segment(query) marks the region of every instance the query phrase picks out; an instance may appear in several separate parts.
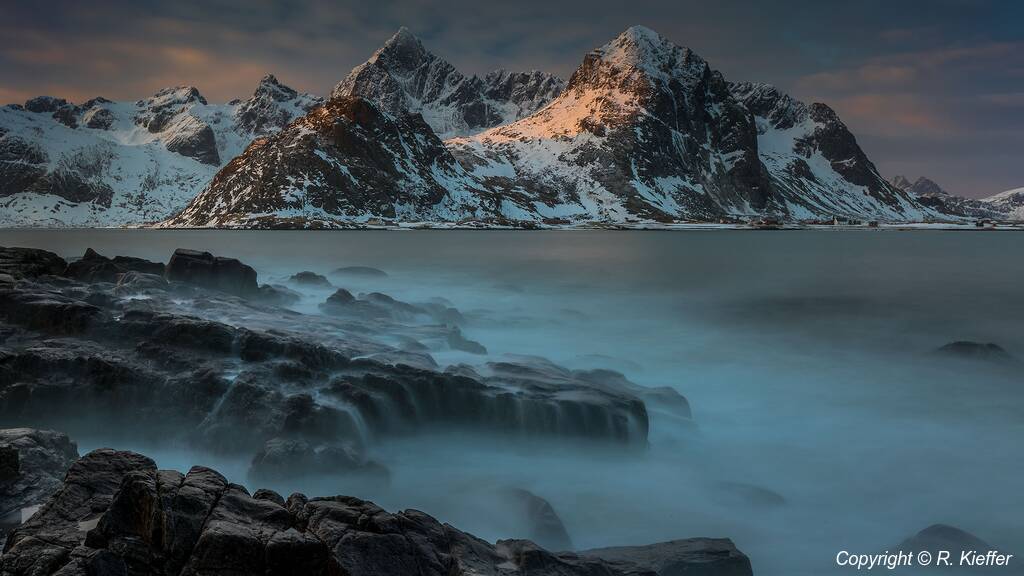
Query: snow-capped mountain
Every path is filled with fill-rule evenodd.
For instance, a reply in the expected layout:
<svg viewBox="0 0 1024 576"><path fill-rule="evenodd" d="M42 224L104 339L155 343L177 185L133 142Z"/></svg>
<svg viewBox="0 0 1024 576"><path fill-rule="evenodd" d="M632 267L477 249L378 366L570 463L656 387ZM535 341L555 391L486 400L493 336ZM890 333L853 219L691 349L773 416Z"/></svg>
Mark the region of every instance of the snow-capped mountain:
<svg viewBox="0 0 1024 576"><path fill-rule="evenodd" d="M484 80L468 78L428 51L404 28L336 88L328 103L273 137L255 141L243 156L231 162L181 215L166 223L175 226L341 226L374 220L605 223L693 220L769 215L792 220L839 217L893 221L923 220L937 215L883 179L833 110L822 104L805 105L764 84L731 84L691 50L676 45L649 29L635 26L588 55L562 91L547 104L517 120L480 131L482 127L525 113L546 99L550 83L544 76L495 74ZM490 114L497 101L516 114ZM468 133L441 142L437 135Z"/></svg>
<svg viewBox="0 0 1024 576"><path fill-rule="evenodd" d="M1005 210L1001 210L983 200L963 197L951 194L933 181L923 176L912 182L903 175L897 175L891 181L892 185L913 195L920 204L930 208L939 214L954 218L991 219L1006 219L1008 216Z"/></svg>
<svg viewBox="0 0 1024 576"><path fill-rule="evenodd" d="M11 105L0 108L0 226L113 226L161 220L182 209L228 160L240 154L253 137L271 133L319 103L320 99L288 89L268 74L249 99L225 104L209 104L196 88L187 86L163 89L151 97L134 102L114 102L99 97L77 105L58 98L44 96L29 100L24 106Z"/></svg>
<svg viewBox="0 0 1024 576"><path fill-rule="evenodd" d="M348 223L366 223L376 219L450 221L459 219L475 210L483 197L479 190L472 190L473 180L465 173L419 114L401 113L395 117L361 97L337 96L273 136L256 139L242 155L229 162L210 183L181 213L163 224L170 227L309 228L334 227Z"/></svg>
<svg viewBox="0 0 1024 576"><path fill-rule="evenodd" d="M981 202L995 210L1009 220L1024 220L1024 188L1017 188L1002 192L980 200Z"/></svg>
<svg viewBox="0 0 1024 576"><path fill-rule="evenodd" d="M331 93L331 97L359 96L375 102L383 111L394 116L410 112L419 112L440 138L476 133L487 128L517 120L537 110L557 95L565 83L555 76L536 71L525 73L512 73L501 70L488 74L482 79L476 76L467 77L448 62L427 51L419 39L403 27L364 63L354 69Z"/></svg>
<svg viewBox="0 0 1024 576"><path fill-rule="evenodd" d="M606 45L588 54L561 96L539 112L518 122L452 142L460 159L489 184L532 197L535 213L574 220L700 219L771 214L794 220L834 216L891 220L922 219L926 213L913 200L884 181L834 112L824 105L803 105L767 85L730 84L693 51L676 45L648 28L634 26Z"/></svg>

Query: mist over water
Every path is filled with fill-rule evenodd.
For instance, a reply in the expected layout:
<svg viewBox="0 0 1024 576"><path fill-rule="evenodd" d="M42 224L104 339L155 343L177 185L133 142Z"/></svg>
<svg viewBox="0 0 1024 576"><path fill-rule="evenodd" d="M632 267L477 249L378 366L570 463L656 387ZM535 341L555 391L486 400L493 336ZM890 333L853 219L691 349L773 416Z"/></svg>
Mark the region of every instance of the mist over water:
<svg viewBox="0 0 1024 576"><path fill-rule="evenodd" d="M730 536L751 559L757 575L819 574L832 570L837 551L881 552L936 521L955 525L1010 553L1024 552L1024 496L1018 486L1024 469L1024 364L952 360L933 355L933 349L958 339L997 343L1024 361L1024 259L1024 235L1008 233L857 231L534 232L460 231L356 232L0 231L0 245L38 247L76 258L89 246L106 255L131 255L165 262L175 248L192 248L238 258L258 269L261 283L279 283L303 269L326 275L340 266L372 266L388 272L387 278L329 276L334 285L355 293L377 291L411 303L442 297L466 316L463 334L487 347L487 357L455 351L433 353L438 364L481 363L514 355L536 355L570 368L611 368L644 386L671 386L688 398L693 422L653 411L649 447L639 451L534 438L524 442L455 430L376 441L371 455L391 470L390 484L357 477L309 479L270 487L319 495L344 493L370 499L389 509L418 508L488 540L526 534L495 494L506 488L525 488L552 502L577 548L644 543L693 536ZM244 476L248 462L192 453L178 446L127 446L119 439L117 447L143 450L165 467L211 466L253 489ZM311 315L332 290L301 288L305 297L294 309ZM94 438L78 438L82 451L110 443L101 429Z"/></svg>

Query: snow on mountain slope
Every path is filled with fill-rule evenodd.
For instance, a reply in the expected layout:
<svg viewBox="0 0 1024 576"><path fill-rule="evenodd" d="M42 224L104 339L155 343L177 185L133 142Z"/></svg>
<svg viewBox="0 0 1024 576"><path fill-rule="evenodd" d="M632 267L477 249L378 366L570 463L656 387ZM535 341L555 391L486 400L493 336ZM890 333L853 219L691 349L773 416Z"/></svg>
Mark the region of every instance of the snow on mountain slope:
<svg viewBox="0 0 1024 576"><path fill-rule="evenodd" d="M928 211L882 179L835 113L823 105L805 105L762 85L732 85L691 50L676 45L649 29L637 26L588 54L561 94L543 109L521 120L468 137L447 141L457 158L490 189L500 191L519 205L532 205L533 215L560 219L622 222L634 220L709 219L769 214L792 219L842 217L904 221L926 218Z"/></svg>
<svg viewBox="0 0 1024 576"><path fill-rule="evenodd" d="M210 183L182 212L161 225L169 227L287 228L331 228L380 221L456 221L478 212L487 195L473 188L473 179L462 169L419 114L392 115L379 109L374 102L359 97L337 96L273 136L256 139L242 155L229 162Z"/></svg>
<svg viewBox="0 0 1024 576"><path fill-rule="evenodd" d="M1005 215L1006 219L1017 220L1024 220L1024 188L1016 188L979 200L988 206L1000 213Z"/></svg>
<svg viewBox="0 0 1024 576"><path fill-rule="evenodd" d="M693 51L676 45L647 28L634 27L587 55L562 92L536 111L510 123L442 141L436 136L470 131L523 113L545 102L550 81L542 75L491 74L486 80L468 79L431 53L404 28L336 88L329 102L272 137L255 141L242 156L230 162L183 212L165 224L175 226L337 227L373 221L444 221L477 220L492 223L625 223L772 216L791 220L838 217L893 221L924 220L934 213L882 179L835 113L824 104L804 105L766 85L730 84ZM502 101L517 111L498 114L489 102Z"/></svg>
<svg viewBox="0 0 1024 576"><path fill-rule="evenodd" d="M358 96L371 100L383 111L394 116L417 111L440 137L470 134L486 128L513 121L535 111L556 96L564 86L564 81L543 72L513 73L500 70L489 74L482 78L465 76L449 63L426 50L420 40L403 27L364 63L354 69L332 92L331 97Z"/></svg>
<svg viewBox="0 0 1024 576"><path fill-rule="evenodd" d="M114 226L159 221L180 210L212 178L224 161L239 155L254 136L273 132L320 101L282 86L271 76L266 76L249 100L210 105L194 87L168 88L138 102L113 102L99 97L77 106L53 97L33 98L23 106L11 105L0 108L0 226Z"/></svg>

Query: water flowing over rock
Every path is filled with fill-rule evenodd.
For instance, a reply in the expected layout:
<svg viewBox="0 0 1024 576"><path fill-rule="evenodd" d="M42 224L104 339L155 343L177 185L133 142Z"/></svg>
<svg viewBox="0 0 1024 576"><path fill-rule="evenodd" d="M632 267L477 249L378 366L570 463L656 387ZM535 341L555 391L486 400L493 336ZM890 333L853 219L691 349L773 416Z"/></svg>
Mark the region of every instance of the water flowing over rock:
<svg viewBox="0 0 1024 576"><path fill-rule="evenodd" d="M73 434L89 432L100 420L112 434L129 429L134 439L151 441L182 440L206 449L252 457L275 438L297 443L297 454L343 455L334 448L348 444L357 450L353 463L366 463L360 455L370 442L410 433L462 429L515 438L573 439L633 449L645 446L649 427L645 395L651 392L622 378L571 371L532 360L493 363L480 370L465 366L439 371L429 350L446 350L461 314L445 304L412 305L377 292L356 297L341 289L329 300L346 309L354 304L365 309L340 314L306 315L279 307L264 286L257 288L255 271L244 264L200 252L177 250L167 266L167 278L136 271L119 272L121 265L147 269L161 264L117 257L109 259L92 251L72 265L47 252L3 249L0 260L11 279L0 287L0 420L36 426L59 426ZM479 352L466 336L464 348Z"/></svg>
<svg viewBox="0 0 1024 576"><path fill-rule="evenodd" d="M214 470L196 466L187 473L157 470L152 460L134 453L98 449L72 465L63 486L33 518L12 533L0 558L0 575L29 576L112 574L168 575L175 574L302 575L401 576L412 574L427 576L520 574L524 576L669 576L685 574L751 575L749 560L727 540L683 540L641 547L595 550L578 554L549 552L528 541L499 541L495 546L415 510L390 513L367 501L345 496L314 498L295 493L286 500L265 489L252 496L242 487L230 483Z"/></svg>

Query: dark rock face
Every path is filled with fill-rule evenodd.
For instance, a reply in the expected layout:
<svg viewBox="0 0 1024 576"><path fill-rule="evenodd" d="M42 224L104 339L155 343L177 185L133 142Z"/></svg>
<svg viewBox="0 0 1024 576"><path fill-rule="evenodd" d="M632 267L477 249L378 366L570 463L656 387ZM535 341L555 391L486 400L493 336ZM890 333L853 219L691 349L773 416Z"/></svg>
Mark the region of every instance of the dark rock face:
<svg viewBox="0 0 1024 576"><path fill-rule="evenodd" d="M29 506L41 504L57 490L66 472L78 455L76 446L65 434L53 431L24 428L0 429L0 520Z"/></svg>
<svg viewBox="0 0 1024 576"><path fill-rule="evenodd" d="M465 76L446 61L429 52L411 32L403 27L363 64L354 69L332 92L331 97L361 97L373 102L384 112L393 115L420 113L435 133L443 138L470 133L515 120L536 111L559 93L564 83L556 77L539 72L523 73L494 72L483 78Z"/></svg>
<svg viewBox="0 0 1024 576"><path fill-rule="evenodd" d="M65 99L48 96L38 96L25 102L24 109L30 112L39 113L50 113L55 112L60 108L69 104Z"/></svg>
<svg viewBox="0 0 1024 576"><path fill-rule="evenodd" d="M182 249L177 249L167 264L166 275L167 280L184 282L207 288L218 290L244 297L256 295L258 291L257 275L254 269L233 258L216 257L209 253Z"/></svg>
<svg viewBox="0 0 1024 576"><path fill-rule="evenodd" d="M109 208L113 192L109 185L96 179L94 174L89 173L101 171L104 161L102 154L88 161L84 161L76 167L62 164L51 171L48 163L50 158L40 146L12 133L0 135L0 197L11 196L25 192L56 195L70 202L91 202Z"/></svg>
<svg viewBox="0 0 1024 576"><path fill-rule="evenodd" d="M371 503L350 497L311 498L295 493L286 500L267 490L251 495L210 469L195 467L186 474L157 470L152 460L133 453L97 449L71 466L64 485L39 513L12 533L0 558L0 573L4 576L135 574L156 576L174 574L301 575L402 576L410 574L437 576L511 573L536 576L649 576L687 574L750 575L749 561L727 540L684 540L642 547L597 550L579 554L553 554L527 541L501 541L494 546L412 509L391 514Z"/></svg>
<svg viewBox="0 0 1024 576"><path fill-rule="evenodd" d="M957 341L942 346L934 351L935 353L947 357L974 360L996 362L1005 362L1013 360L1013 356L1000 346L994 343L982 343L970 341Z"/></svg>
<svg viewBox="0 0 1024 576"><path fill-rule="evenodd" d="M186 130L180 131L167 140L165 144L168 150L197 160L202 163L216 166L221 164L214 132L210 126L198 121L188 125Z"/></svg>
<svg viewBox="0 0 1024 576"><path fill-rule="evenodd" d="M85 127L100 130L109 130L115 119L113 114L109 109L100 107L94 107L85 112L82 119Z"/></svg>

